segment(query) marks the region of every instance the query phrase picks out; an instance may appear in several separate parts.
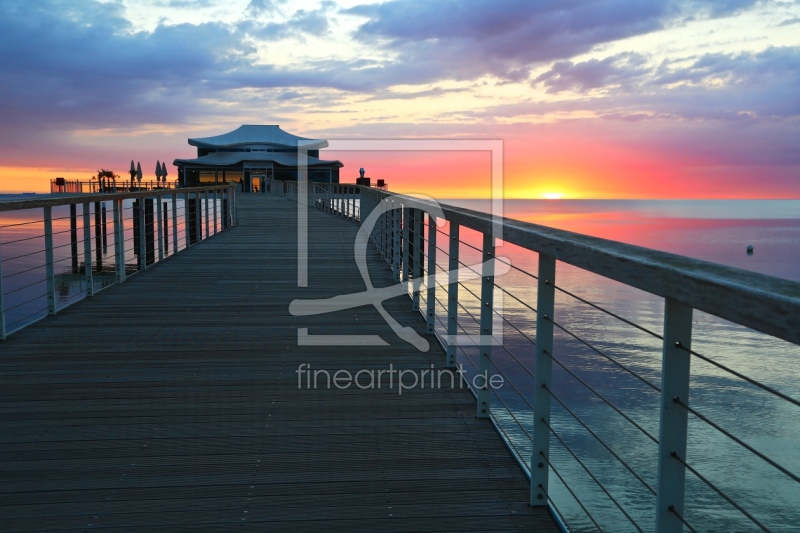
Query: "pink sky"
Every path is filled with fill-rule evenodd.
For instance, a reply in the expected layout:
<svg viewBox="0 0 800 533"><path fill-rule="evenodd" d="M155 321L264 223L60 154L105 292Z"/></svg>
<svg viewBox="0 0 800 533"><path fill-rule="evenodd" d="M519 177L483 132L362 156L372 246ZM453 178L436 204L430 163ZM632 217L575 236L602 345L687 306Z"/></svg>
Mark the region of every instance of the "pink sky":
<svg viewBox="0 0 800 533"><path fill-rule="evenodd" d="M4 58L4 82L0 92L0 192L48 191L51 178L86 179L104 167L123 175L134 158L149 176L158 160L166 161L174 177L173 159L195 155L186 138L220 134L244 124L277 124L290 133L321 139L484 139L503 141L505 196L510 197L619 198L800 198L800 97L800 4L741 0L690 3L673 0L581 0L562 4L492 0L425 2L421 0L327 1L208 0L188 9L183 3L148 0L0 3L0 50ZM491 179L489 153L323 152L323 156L343 160L342 181L352 181L363 166L371 177L386 179L394 191L423 193L441 197L486 197Z"/></svg>

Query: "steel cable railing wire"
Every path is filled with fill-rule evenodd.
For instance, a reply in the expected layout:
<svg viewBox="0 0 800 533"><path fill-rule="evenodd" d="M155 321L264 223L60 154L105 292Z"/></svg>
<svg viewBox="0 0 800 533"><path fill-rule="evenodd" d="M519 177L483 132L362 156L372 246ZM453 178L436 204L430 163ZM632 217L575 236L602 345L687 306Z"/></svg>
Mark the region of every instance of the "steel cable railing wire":
<svg viewBox="0 0 800 533"><path fill-rule="evenodd" d="M601 438L550 389L547 389L550 396L554 399L583 427L618 461L654 496L656 496L656 490L648 483L626 462Z"/></svg>
<svg viewBox="0 0 800 533"><path fill-rule="evenodd" d="M538 311L530 305L523 301L519 298L506 289L500 286L495 283L495 287L499 289L530 310L538 314Z"/></svg>
<svg viewBox="0 0 800 533"><path fill-rule="evenodd" d="M773 388L758 381L748 377L714 360L680 344L676 344L676 347L695 356L704 361L741 379L794 405L800 407L800 401L797 400Z"/></svg>
<svg viewBox="0 0 800 533"><path fill-rule="evenodd" d="M635 377L656 391L661 392L661 388L655 385L645 378L641 376L636 372L628 368L610 356L606 354L588 342L578 336L550 318L545 318L555 326L564 332L599 355L605 358L617 366L621 369Z"/></svg>
<svg viewBox="0 0 800 533"><path fill-rule="evenodd" d="M71 233L72 231L72 229L68 229L64 230L58 231L53 231L52 234L52 236L63 235L61 234ZM75 230L78 231L78 229Z"/></svg>
<svg viewBox="0 0 800 533"><path fill-rule="evenodd" d="M554 289L559 291L587 305L629 325L660 340L663 340L663 336L656 333L638 324L602 307L579 296L563 288L553 284Z"/></svg>
<svg viewBox="0 0 800 533"><path fill-rule="evenodd" d="M500 430L503 434L505 438L504 440L513 448L517 456L521 459L523 455L522 451L516 445L513 438L508 433L501 423L499 423L493 413L490 413L495 421L494 427ZM513 413L506 405L506 410L511 414L517 424L520 428L524 432L526 437L530 440L532 439L527 433L524 428L519 422L513 414Z"/></svg>
<svg viewBox="0 0 800 533"><path fill-rule="evenodd" d="M47 279L42 279L31 283L27 285L22 286L3 293L3 296L7 296L23 290L39 284L44 283L48 281ZM15 307L10 307L12 308L7 308L8 311Z"/></svg>
<svg viewBox="0 0 800 533"><path fill-rule="evenodd" d="M504 382L508 382L523 402L533 411L533 406L527 398L505 374L491 361L491 365L498 373L498 375L503 376ZM532 437L525 428L523 424L519 421L503 398L496 391L494 396L498 398L526 436L532 441Z"/></svg>
<svg viewBox="0 0 800 533"><path fill-rule="evenodd" d="M496 314L503 319L506 323L513 328L529 342L535 346L536 346L536 341L529 337L527 333L525 333L504 316L499 313L495 310L495 314ZM496 287L508 295L513 297L513 295L495 283L495 287ZM528 305L530 309L534 309ZM533 312L536 312L535 308Z"/></svg>
<svg viewBox="0 0 800 533"><path fill-rule="evenodd" d="M38 220L16 223L10 224L0 225L0 229L23 226L28 225L39 224L43 224L45 220L42 219Z"/></svg>
<svg viewBox="0 0 800 533"><path fill-rule="evenodd" d="M683 525L690 530L691 533L698 533L696 529L682 516L676 510L674 505L668 506L668 511L672 514L674 514Z"/></svg>
<svg viewBox="0 0 800 533"><path fill-rule="evenodd" d="M796 482L800 483L800 477L793 473L787 469L726 430L708 418L689 406L677 397L672 401L679 405L698 418L747 450L772 466Z"/></svg>
<svg viewBox="0 0 800 533"><path fill-rule="evenodd" d="M608 490L597 478L585 464L566 443L562 438L547 422L544 418L540 419L562 445L597 485L623 514L640 533L644 533L642 529L624 509L620 503L612 496Z"/></svg>
<svg viewBox="0 0 800 533"><path fill-rule="evenodd" d="M493 313L500 317L500 318L524 337L535 346L536 342L512 323L502 314L493 308ZM510 296L534 312L538 312L533 308L512 294L495 283L494 286ZM459 282L461 286L479 300L481 299L464 284ZM477 272L469 266L462 264L477 274ZM528 369L523 364L523 368Z"/></svg>
<svg viewBox="0 0 800 533"><path fill-rule="evenodd" d="M47 297L47 294L40 294L33 298L5 309L7 312L21 307L36 301ZM36 312L46 311L48 307L45 307Z"/></svg>
<svg viewBox="0 0 800 533"><path fill-rule="evenodd" d="M483 254L483 250L477 247L472 245L465 241L459 239L459 243L464 245L482 254Z"/></svg>
<svg viewBox="0 0 800 533"><path fill-rule="evenodd" d="M570 292L560 287L553 285L554 289L558 290L588 305L642 331L659 339L663 340L663 337L655 333L650 330L601 307ZM660 389L634 372L626 368L608 355L603 353L596 348L561 326L553 322L558 327L571 336L602 356L608 359L658 391L660 391ZM532 311L537 312L535 309L508 291L496 284L495 286ZM498 258L495 259L537 280L539 278L534 275ZM481 275L468 265L461 263L465 266L477 274ZM463 243L479 252L481 251L467 243Z"/></svg>
<svg viewBox="0 0 800 533"><path fill-rule="evenodd" d="M495 259L500 262L519 272L536 280L539 280L538 276L535 275L500 258L496 257Z"/></svg>
<svg viewBox="0 0 800 533"><path fill-rule="evenodd" d="M564 525L568 531L572 531L572 528L569 523L565 518L564 515L553 500L552 500L547 492L543 488L541 484L537 485L546 497L549 505L552 509L556 513L557 521Z"/></svg>
<svg viewBox="0 0 800 533"><path fill-rule="evenodd" d="M57 217L53 217L52 220L55 221L66 220L70 220L73 218L70 214L65 216ZM82 215L82 213L77 213L75 219L80 219ZM70 204L63 204L64 208L65 207Z"/></svg>
<svg viewBox="0 0 800 533"><path fill-rule="evenodd" d="M32 313L26 316L16 320L8 324L7 326L11 331L8 333L12 333L17 330L12 330L12 326L28 320L38 315L43 314L47 317L47 309L43 308ZM22 328L17 328L20 329Z"/></svg>
<svg viewBox="0 0 800 533"><path fill-rule="evenodd" d="M565 405L557 398L556 399L562 406L598 440L620 463L627 468L636 479L640 481L651 493L655 495L655 492L651 486L637 473L626 463L604 442L576 415ZM613 408L622 415L622 416L655 442L659 442L640 426L632 420L626 415L620 411L604 397L592 388L587 385L584 381L579 378L578 379L599 397ZM524 369L528 370L529 373L533 374L507 347L503 346L503 347ZM462 287L479 300L480 300L476 294L465 285L463 283L459 283ZM501 315L495 311L495 313L502 318L518 331L521 333L523 333ZM524 400L524 397L514 384L513 382L509 381L512 386L517 392ZM460 263L474 272L474 270L464 263ZM493 365L495 369L499 370L493 361ZM568 372L574 376L574 374L564 367ZM534 408L528 402L528 404L532 409ZM498 398L502 399L498 393L497 395ZM508 410L508 406L503 402L503 403ZM533 342L533 341L523 334L527 338ZM470 313L467 311L468 315Z"/></svg>
<svg viewBox="0 0 800 533"><path fill-rule="evenodd" d="M680 463L700 480L741 513L748 518L751 522L757 526L763 531L769 532L770 530L763 524L737 503L691 466L678 456L677 452L673 451L669 455Z"/></svg>
<svg viewBox="0 0 800 533"><path fill-rule="evenodd" d="M499 345L532 377L535 379L534 373L521 361L519 357L510 350L505 344ZM492 309L493 313L498 316L521 334L527 339L535 345L536 344L502 315L494 309ZM475 293L462 283L459 281L459 285L469 292L474 297L480 301L480 298Z"/></svg>
<svg viewBox="0 0 800 533"><path fill-rule="evenodd" d="M587 382L581 378L546 350L543 350L543 353L548 356L551 360L557 364L565 371L609 406L635 427L655 443L658 444L658 439L652 435L640 425L617 407L609 400Z"/></svg>
<svg viewBox="0 0 800 533"><path fill-rule="evenodd" d="M506 410L528 439L532 441L531 436L505 401L499 394L495 393L495 397L499 399L504 406ZM520 397L528 406L533 411L533 406L515 385L512 381L507 379L504 380L511 385ZM462 345L457 344L458 347L475 370L478 371L479 367L477 363L472 359ZM522 457L515 445L505 431L502 432L506 435L508 441L518 453L518 457ZM457 327L466 335L471 339L470 335L460 323L456 322ZM501 423L495 424L502 429ZM499 371L495 365L492 366ZM467 310L461 306L465 311Z"/></svg>
<svg viewBox="0 0 800 533"><path fill-rule="evenodd" d="M42 264L23 270L14 272L8 275L4 275L1 279L5 280L13 277L19 275L27 273L32 271L46 268L46 264Z"/></svg>
<svg viewBox="0 0 800 533"><path fill-rule="evenodd" d="M31 256L33 255L45 253L45 249L40 249L42 250L37 250L33 252L28 253L2 259L2 262L5 262L14 260Z"/></svg>
<svg viewBox="0 0 800 533"><path fill-rule="evenodd" d="M541 458L557 476L563 485L572 496L575 501L581 508L590 520L601 533L604 531L597 522L593 516L585 506L581 500L569 485L552 462L541 452L538 453ZM540 484L536 486L546 495L548 500L554 505L553 501L546 489Z"/></svg>
<svg viewBox="0 0 800 533"><path fill-rule="evenodd" d="M31 240L40 239L44 239L44 235L43 234L41 235L37 235L9 241L0 242L0 246L5 246L10 244L14 244Z"/></svg>

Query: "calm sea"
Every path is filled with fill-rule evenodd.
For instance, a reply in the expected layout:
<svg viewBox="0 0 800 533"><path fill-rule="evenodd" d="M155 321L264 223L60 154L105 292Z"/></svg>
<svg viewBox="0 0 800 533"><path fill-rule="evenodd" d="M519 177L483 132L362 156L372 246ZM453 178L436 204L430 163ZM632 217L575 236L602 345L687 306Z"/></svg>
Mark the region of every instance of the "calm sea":
<svg viewBox="0 0 800 533"><path fill-rule="evenodd" d="M575 453L645 532L654 525L653 497L649 490L577 421L584 422L652 488L656 483L656 444L580 382L588 384L652 436L658 438L659 392L558 329L554 349L554 394L552 426L571 452L553 436L551 440L552 462L605 531L633 531L637 530L570 455ZM711 261L800 282L800 201L633 201L513 200L504 202L504 216ZM691 407L795 473L800 473L800 410L748 383L701 360L693 359L690 397ZM796 531L800 518L800 488L797 483L690 414L687 460L699 473L773 531ZM534 280L513 270L495 281L519 300L498 292L507 322L495 320L495 331L503 330L503 346L492 351L493 363L511 379L494 397L494 408L500 410L503 429L521 457L530 460L529 430L533 423L528 400L532 395L533 346L527 338L535 336L535 317L525 304L535 306ZM704 313L694 311L693 349L795 398L800 398L800 347L771 338ZM555 321L602 352L629 367L650 383L661 386L661 341L559 292L556 301ZM556 275L557 285L661 335L663 328L663 299L560 263ZM687 473L686 519L699 531L759 531L758 527L691 473ZM551 472L551 495L572 526L579 531L596 531L595 527ZM528 272L536 273L536 255L506 244L497 251ZM452 204L483 211L491 209L488 200L448 200ZM467 348L459 355L468 365L477 360L477 351ZM470 262L479 263L479 254L462 246ZM478 246L478 237L462 231L462 238ZM478 317L475 298L466 308ZM747 244L754 246L754 254L746 254ZM462 291L465 301L472 297Z"/></svg>
<svg viewBox="0 0 800 533"><path fill-rule="evenodd" d="M624 532L636 529L570 455L577 455L644 531L653 530L653 495L608 450L582 428L578 419L590 426L612 451L650 486L656 486L656 444L580 382L589 385L653 437L658 437L659 394L642 380L661 386L661 341L559 292L554 320L608 356L633 369L641 379L621 371L614 363L559 330L555 338L554 393L552 427L566 446L551 438L552 462L604 530ZM504 216L684 255L800 282L800 201L642 201L512 200L504 202ZM800 471L800 410L705 362L693 359L690 404L705 416L799 475ZM687 460L701 474L773 531L795 531L800 521L800 486L699 419L690 415ZM492 400L504 433L520 457L529 463L532 417L529 403L533 389L535 316L528 307L537 301L533 279L514 270L495 280L508 294L495 291L506 320L495 320L495 332L502 332L503 345L492 352L493 363L509 380ZM800 398L800 348L729 323L706 313L694 312L693 349L793 397ZM42 215L33 213L0 214L0 240L3 258L25 256L3 264L4 288L6 302L8 323L30 320L42 315L43 302L41 238L23 240L29 232L41 234L41 223L24 224ZM663 320L663 301L646 293L559 263L556 284L575 294L660 334ZM693 474L687 474L687 519L697 531L755 531L759 529ZM80 277L70 279L68 224L63 210L55 213L62 270L60 296L66 303L84 289ZM551 474L551 496L576 532L597 530L555 475ZM535 274L537 266L536 255L507 244L497 250L518 267ZM480 200L447 200L452 204L488 212L491 203ZM478 302L464 290L462 300L467 310L478 317ZM477 358L476 350L466 347L458 356L469 368ZM480 263L479 253L462 246L465 262ZM106 264L113 262L113 241L108 242L101 259ZM462 323L467 333L477 334L476 326L464 312ZM462 229L462 239L478 246L479 236ZM477 295L480 285L466 282ZM747 244L754 246L754 254L746 254ZM22 291L13 284L31 284ZM131 251L127 262L136 262Z"/></svg>

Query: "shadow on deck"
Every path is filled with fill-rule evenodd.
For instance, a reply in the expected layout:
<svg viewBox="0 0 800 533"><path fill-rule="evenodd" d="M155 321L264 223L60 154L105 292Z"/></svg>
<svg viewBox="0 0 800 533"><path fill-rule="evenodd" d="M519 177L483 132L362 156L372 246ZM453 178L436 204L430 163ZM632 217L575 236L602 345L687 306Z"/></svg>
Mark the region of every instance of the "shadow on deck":
<svg viewBox="0 0 800 533"><path fill-rule="evenodd" d="M443 368L444 354L430 335L431 351L423 354L396 337L374 308L366 307L311 317L293 317L287 309L294 298L321 298L365 289L354 262L352 246L357 226L322 213L310 211L309 288L297 288L296 204L266 195L243 195L238 204L239 225L114 287L14 335L0 347L0 529L6 531L66 530L123 527L153 531L225 529L247 525L269 531L558 531L546 511L528 508L528 483L487 420L476 420L474 400L465 387L417 388L399 394L396 386L364 389L327 387L322 373L317 388L298 387L298 366L305 363L315 370L389 370ZM310 334L380 334L390 345L385 347L298 346L298 329L307 327ZM424 334L424 323L404 296L386 302L386 307L398 321ZM371 273L376 286L391 285L390 274L370 250Z"/></svg>

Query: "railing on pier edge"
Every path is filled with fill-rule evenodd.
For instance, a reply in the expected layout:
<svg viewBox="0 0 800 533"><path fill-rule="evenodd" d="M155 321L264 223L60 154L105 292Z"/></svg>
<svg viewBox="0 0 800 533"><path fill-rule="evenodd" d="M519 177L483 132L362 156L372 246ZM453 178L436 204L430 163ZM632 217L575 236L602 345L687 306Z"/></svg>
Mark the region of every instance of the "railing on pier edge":
<svg viewBox="0 0 800 533"><path fill-rule="evenodd" d="M67 180L59 178L50 180L51 193L56 194L74 194L130 192L150 190L173 189L179 188L177 180L166 182L147 180L140 181L134 180L110 180L106 181L88 180Z"/></svg>
<svg viewBox="0 0 800 533"><path fill-rule="evenodd" d="M236 186L218 185L202 187L144 190L132 192L95 194L0 202L0 339L5 340L8 335L49 315L54 315L66 307L114 283L124 283L127 277L218 233L235 224ZM3 219L4 215L17 216L9 221Z"/></svg>
<svg viewBox="0 0 800 533"><path fill-rule="evenodd" d="M502 240L538 255L538 271L532 273L497 258L492 215L354 185L286 182L272 182L270 192L362 224L375 212L377 219L368 237L397 280L407 282L413 308L425 318L428 333L435 333L446 353L446 366L458 365L457 352L481 374L501 373L523 407L488 387L469 386L477 401L476 417L489 418L531 481L530 505L548 507L563 530L654 530L660 533L698 530L685 515L686 502L698 498L689 488L703 487L738 519L724 527L729 530L769 530L753 509L718 486L686 456L690 413L694 424L724 440L798 490L797 448L792 457L795 471L694 408L688 400L692 361L703 361L722 374L729 374L790 410L800 408L798 400L692 349L693 309L704 312L797 346L800 342L800 283L667 253L504 218ZM554 331L574 339L593 355L607 359L620 373L627 373L655 395L653 418L658 421L656 435L581 377L554 348ZM555 284L558 261L661 297L663 308L663 335ZM625 339L587 340L565 326L556 307L556 293L572 299L656 342L662 374L651 377L612 355ZM553 363L598 402L608 405L628 430L611 443L564 402L571 391L553 387ZM594 440L625 473L647 513L625 507L632 497L618 494L631 488L609 485L574 448L581 438ZM495 283L495 269L501 266L516 271L537 286L535 306ZM633 465L624 459L625 443L634 441L632 434L640 433L656 452L647 465ZM498 323L519 333L532 348L526 360L496 341ZM516 302L537 318L527 327L497 313L498 295ZM491 357L502 349L522 367L522 379L512 379ZM582 432L577 439L558 431L554 408ZM593 486L592 502L580 497L574 480L577 472L586 478L581 483ZM626 525L602 523L594 516L609 506ZM585 517L573 525L559 508L569 506ZM477 231L478 247L463 239L463 229ZM568 467L556 466L554 445L569 462ZM437 226L436 207L449 226L447 233ZM466 263L465 250L480 258L475 268ZM478 280L475 290L463 281L465 271ZM477 362L470 358L465 344L471 344ZM782 523L778 528L792 528L794 524ZM470 334L464 322L474 323ZM785 444L790 451L797 441ZM693 482L687 485L687 470Z"/></svg>

